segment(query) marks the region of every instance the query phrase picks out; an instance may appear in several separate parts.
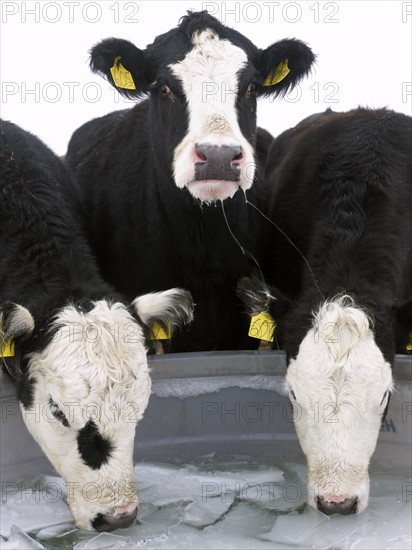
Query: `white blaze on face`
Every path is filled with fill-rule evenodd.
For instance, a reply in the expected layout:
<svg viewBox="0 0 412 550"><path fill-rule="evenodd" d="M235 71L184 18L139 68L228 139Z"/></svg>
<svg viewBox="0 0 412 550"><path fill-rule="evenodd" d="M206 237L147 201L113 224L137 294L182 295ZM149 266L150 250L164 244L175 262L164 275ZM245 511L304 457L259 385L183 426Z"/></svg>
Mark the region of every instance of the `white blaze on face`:
<svg viewBox="0 0 412 550"><path fill-rule="evenodd" d="M392 371L375 342L368 318L362 310L358 309L347 296L324 304L316 315L314 325L302 341L297 357L288 365L287 380L294 409L295 426L301 446L308 460L308 498L311 505L317 507L316 496L320 496L329 502L342 502L347 498L358 497L357 513L362 512L367 507L369 492L368 464L376 446L382 417L392 385Z"/></svg>
<svg viewBox="0 0 412 550"><path fill-rule="evenodd" d="M192 195L207 203L232 197L239 187L246 190L252 185L255 169L255 165L252 147L242 134L238 123L236 107L235 105L238 91L238 74L247 64L247 56L244 51L227 40L222 40L209 29L194 35L192 41L193 47L182 61L168 66L175 76L180 79L186 97L189 119L188 133L175 150L174 159L174 176L176 184L180 189L187 186ZM239 163L241 176L239 181L213 180L195 181L195 171L194 164L199 160L196 156L195 144L202 144L240 146L243 157Z"/></svg>
<svg viewBox="0 0 412 550"><path fill-rule="evenodd" d="M133 448L136 424L141 418L147 406L151 388L142 329L122 304L111 304L101 301L95 303L95 307L88 313L81 313L72 305L62 310L56 319L56 324L59 328L52 342L40 353L32 354L29 361L29 375L36 381L34 385L34 403L31 409L22 409L23 418L29 430L65 481L68 488L68 499L77 527L90 529L94 518L99 514L119 514L123 511L130 513L136 508L138 502L133 474ZM101 436L111 444L111 451L108 460L99 467L94 469L87 465L79 452L78 433L90 419L94 421ZM69 426L65 426L52 415L50 397L66 416Z"/></svg>

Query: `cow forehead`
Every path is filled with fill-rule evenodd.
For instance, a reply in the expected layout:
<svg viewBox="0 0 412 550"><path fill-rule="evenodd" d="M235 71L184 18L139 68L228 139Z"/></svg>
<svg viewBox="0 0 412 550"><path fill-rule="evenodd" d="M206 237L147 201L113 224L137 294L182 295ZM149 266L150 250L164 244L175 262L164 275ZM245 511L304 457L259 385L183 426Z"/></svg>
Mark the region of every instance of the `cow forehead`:
<svg viewBox="0 0 412 550"><path fill-rule="evenodd" d="M220 98L223 92L236 92L239 72L246 66L248 59L244 50L236 46L228 40L219 38L211 29L206 30L193 34L192 41L193 46L181 61L169 65L170 69L175 76L181 80L184 91L187 95L196 90L207 92L205 88L208 83L225 84L230 88L226 90L219 90L219 94L213 94Z"/></svg>
<svg viewBox="0 0 412 550"><path fill-rule="evenodd" d="M30 373L36 378L43 374L44 383L52 383L62 391L66 388L72 394L81 398L92 392L97 392L102 389L112 392L121 385L125 388L134 384L139 375L147 372L147 362L143 331L123 304L109 304L104 301L94 303L94 308L86 313L78 310L75 305L68 305L57 314L53 325L55 330L52 339L42 351L32 354L29 363Z"/></svg>
<svg viewBox="0 0 412 550"><path fill-rule="evenodd" d="M376 398L382 398L381 393L391 388L392 374L390 365L385 359L374 338L367 315L360 308L337 301L336 302L323 304L314 316L313 325L301 342L297 356L290 362L287 374L287 381L303 396L309 396L319 400L326 400L342 398L349 395L354 399L363 397L366 392L376 391Z"/></svg>

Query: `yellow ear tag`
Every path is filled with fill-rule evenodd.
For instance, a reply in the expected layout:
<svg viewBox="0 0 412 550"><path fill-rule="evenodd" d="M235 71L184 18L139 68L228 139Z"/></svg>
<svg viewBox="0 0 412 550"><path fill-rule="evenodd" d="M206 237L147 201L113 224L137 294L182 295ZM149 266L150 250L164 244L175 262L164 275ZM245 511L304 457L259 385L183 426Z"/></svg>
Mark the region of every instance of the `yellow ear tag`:
<svg viewBox="0 0 412 550"><path fill-rule="evenodd" d="M270 72L267 76L262 86L271 86L276 84L283 80L290 72L288 65L288 59L285 59L277 66L274 73Z"/></svg>
<svg viewBox="0 0 412 550"><path fill-rule="evenodd" d="M6 344L0 345L0 358L3 357L3 358L8 357L13 357L15 354L15 350L14 341L10 339L4 343Z"/></svg>
<svg viewBox="0 0 412 550"><path fill-rule="evenodd" d="M110 69L111 74L114 82L116 86L120 88L132 90L136 90L136 88L132 75L120 62L121 56L117 56L114 61L114 65Z"/></svg>
<svg viewBox="0 0 412 550"><path fill-rule="evenodd" d="M276 323L269 313L265 312L262 312L252 317L250 325L248 334L250 337L269 342L273 342Z"/></svg>
<svg viewBox="0 0 412 550"><path fill-rule="evenodd" d="M412 352L412 331L409 335L409 342L406 347L406 350Z"/></svg>
<svg viewBox="0 0 412 550"><path fill-rule="evenodd" d="M151 331L149 337L150 340L169 340L171 337L169 326L166 330L156 322L154 322L151 328Z"/></svg>

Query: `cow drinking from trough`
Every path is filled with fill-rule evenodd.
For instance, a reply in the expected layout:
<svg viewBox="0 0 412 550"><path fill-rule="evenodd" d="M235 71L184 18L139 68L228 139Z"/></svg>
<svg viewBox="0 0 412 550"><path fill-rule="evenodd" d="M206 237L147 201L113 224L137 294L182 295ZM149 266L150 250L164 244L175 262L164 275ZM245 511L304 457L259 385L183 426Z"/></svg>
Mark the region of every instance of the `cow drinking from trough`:
<svg viewBox="0 0 412 550"><path fill-rule="evenodd" d="M250 189L251 200L258 200L259 189L258 156L264 157L267 135L256 130L256 98L281 95L294 86L311 68L314 56L309 48L298 40L282 40L261 51L240 33L225 26L204 11L183 17L178 27L158 37L144 51L122 39L106 39L91 50L91 69L105 76L121 94L133 98L150 96L131 109L114 113L87 123L75 132L70 142L66 158L82 198L87 233L105 278L131 298L135 293L180 286L190 289L196 304L196 316L193 324L174 338L170 351L251 348L257 342L247 337L247 322L235 290L237 280L255 268L235 243L227 228L219 202L223 201L229 223L234 233L247 250L254 252L259 244L259 217L245 202L244 192Z"/></svg>
<svg viewBox="0 0 412 550"><path fill-rule="evenodd" d="M133 472L133 446L136 423L141 419L148 402L151 386L146 357L145 335L154 320L172 327L191 320L192 300L188 291L177 289L140 296L130 304L102 280L90 251L80 231L68 194L72 189L65 167L53 153L34 136L7 122L1 122L0 241L0 354L7 373L16 384L18 398L26 426L67 484L71 510L77 527L105 531L132 525L137 513L137 498Z"/></svg>
<svg viewBox="0 0 412 550"><path fill-rule="evenodd" d="M269 154L267 172L267 183L269 195L269 216L287 235L307 259L309 266L293 246L275 229L268 231L266 277L275 287L256 280L243 280L239 286L239 292L251 313L268 310L277 323L276 334L287 352L287 384L291 401L295 410L295 425L299 440L308 461L308 491L310 504L327 514L346 514L362 512L368 504L369 488L368 465L376 445L381 422L386 413L392 386L392 366L395 352L405 353L412 328L412 192L411 168L412 118L386 110L358 109L347 113L328 112L308 118L276 139Z"/></svg>

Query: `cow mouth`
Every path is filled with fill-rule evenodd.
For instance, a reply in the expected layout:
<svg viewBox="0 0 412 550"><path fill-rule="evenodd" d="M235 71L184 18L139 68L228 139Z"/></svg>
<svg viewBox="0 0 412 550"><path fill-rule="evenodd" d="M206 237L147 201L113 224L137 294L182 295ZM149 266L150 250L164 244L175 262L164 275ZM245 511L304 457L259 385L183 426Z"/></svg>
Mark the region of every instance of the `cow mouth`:
<svg viewBox="0 0 412 550"><path fill-rule="evenodd" d="M111 532L117 529L127 528L133 525L137 516L137 506L131 513L123 513L117 516L109 514L103 514L99 513L92 521L92 526L95 531L102 532Z"/></svg>
<svg viewBox="0 0 412 550"><path fill-rule="evenodd" d="M230 163L221 163L199 162L195 162L195 181L210 182L240 182L241 171L240 164L232 162Z"/></svg>
<svg viewBox="0 0 412 550"><path fill-rule="evenodd" d="M193 197L199 200L203 203L210 204L233 197L239 188L239 182L231 180L213 179L209 179L207 180L192 180L187 186L190 193Z"/></svg>

